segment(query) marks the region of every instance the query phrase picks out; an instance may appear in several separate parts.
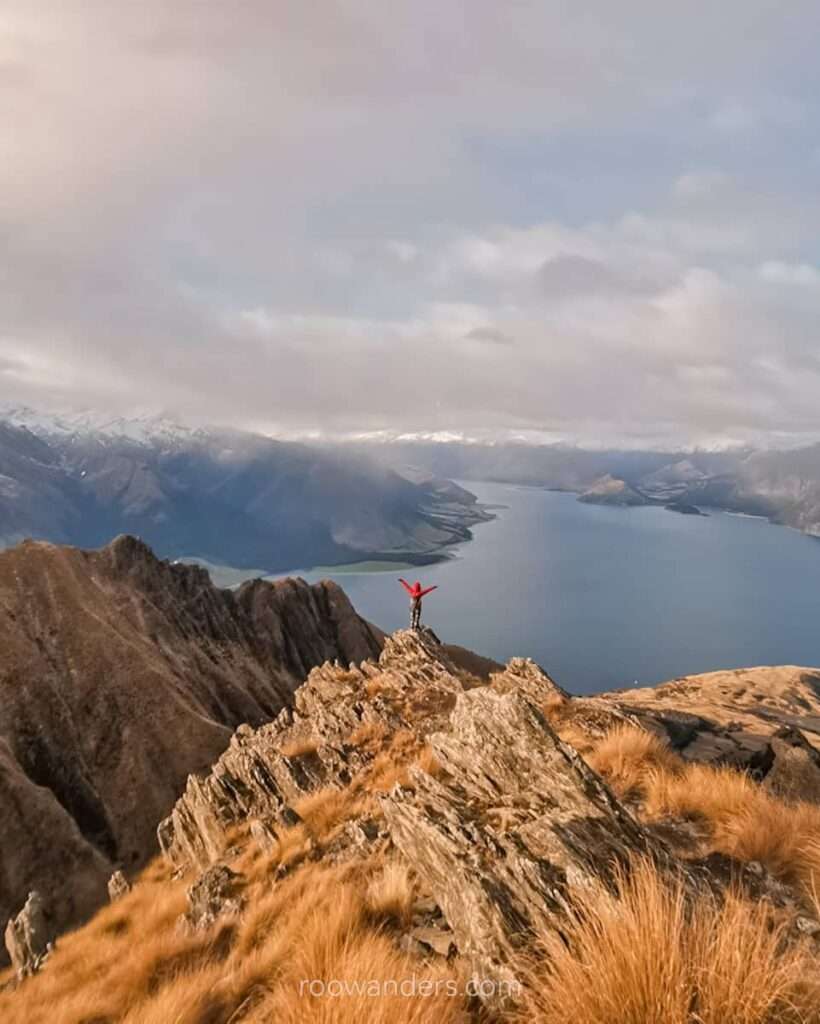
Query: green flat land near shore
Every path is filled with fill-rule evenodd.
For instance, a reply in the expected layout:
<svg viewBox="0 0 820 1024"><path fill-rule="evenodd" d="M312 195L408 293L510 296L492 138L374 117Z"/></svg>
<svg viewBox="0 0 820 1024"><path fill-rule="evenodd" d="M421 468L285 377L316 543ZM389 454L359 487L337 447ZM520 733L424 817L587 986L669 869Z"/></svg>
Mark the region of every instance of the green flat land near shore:
<svg viewBox="0 0 820 1024"><path fill-rule="evenodd" d="M332 576L412 571L418 567L411 563L400 561L367 560L339 565L322 565L295 569L280 573L271 573L263 569L244 569L216 564L200 558L188 558L179 560L191 564L196 564L207 570L213 582L217 587L231 589L239 586L247 580L259 578L267 580L280 579L289 576L302 576L307 575Z"/></svg>

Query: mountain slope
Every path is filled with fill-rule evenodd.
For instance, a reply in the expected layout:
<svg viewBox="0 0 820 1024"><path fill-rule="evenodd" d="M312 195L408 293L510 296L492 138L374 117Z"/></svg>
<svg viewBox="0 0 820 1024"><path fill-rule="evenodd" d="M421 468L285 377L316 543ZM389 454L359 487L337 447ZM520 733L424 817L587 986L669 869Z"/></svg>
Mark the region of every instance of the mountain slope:
<svg viewBox="0 0 820 1024"><path fill-rule="evenodd" d="M648 504L704 506L764 516L774 522L788 525L810 534L820 536L820 444L792 450L756 451L746 449L722 452L592 451L567 445L481 444L386 442L365 447L386 464L412 464L429 472L469 480L527 484L590 495L584 499L606 504ZM601 481L619 481L631 500L620 503L610 492L600 493Z"/></svg>
<svg viewBox="0 0 820 1024"><path fill-rule="evenodd" d="M282 442L237 431L173 430L166 424L148 424L142 433L131 437L122 424L100 429L71 429L44 421L30 422L37 432L11 422L0 422L0 546L31 537L87 547L101 546L122 531L139 535L165 557L198 557L214 563L268 572L315 564L332 564L390 555L426 562L436 559L443 546L470 538L469 525L488 518L469 493L431 481L411 482L362 454Z"/></svg>
<svg viewBox="0 0 820 1024"><path fill-rule="evenodd" d="M820 820L820 789L814 784L783 799L768 784L820 778L819 763L800 746L771 736L770 758L742 771L698 761L691 736L720 726L686 710L691 697L729 714L733 695L720 679L696 678L662 687L661 708L638 707L624 693L572 699L536 665L522 658L473 676L458 650L444 648L425 632L400 631L387 639L377 662L315 668L295 696L293 708L257 729L242 726L210 771L193 776L158 833L165 856L134 880L134 887L76 933L61 937L39 974L0 994L0 1014L12 1024L48 1024L57 1005L66 1019L148 1024L261 1024L265 1022L464 1024L500 1019L520 1024L621 1020L735 1024L814 1021L820 1005L817 832ZM754 670L745 695L768 694L770 711L817 710L816 669L802 685L791 672Z"/></svg>
<svg viewBox="0 0 820 1024"><path fill-rule="evenodd" d="M262 724L287 705L309 669L328 660L357 661L379 652L381 635L356 615L342 591L330 582L310 586L299 580L245 583L237 592L219 591L202 568L160 562L143 543L124 535L102 550L89 552L32 541L0 553L0 812L3 822L3 855L0 864L0 920L18 907L32 886L48 894L61 927L88 912L101 898L114 865L140 865L153 850L156 825L177 798L189 773L206 769L225 748L234 729L242 723Z"/></svg>

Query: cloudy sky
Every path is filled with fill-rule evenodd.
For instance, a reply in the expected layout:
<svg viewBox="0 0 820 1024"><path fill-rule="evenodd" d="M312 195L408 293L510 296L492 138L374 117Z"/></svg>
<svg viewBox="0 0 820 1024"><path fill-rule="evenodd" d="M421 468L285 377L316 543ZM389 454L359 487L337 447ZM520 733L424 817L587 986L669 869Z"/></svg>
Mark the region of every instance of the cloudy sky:
<svg viewBox="0 0 820 1024"><path fill-rule="evenodd" d="M815 0L702 2L499 0L232 0L2 0L0 24L0 400L111 409L168 408L186 417L283 432L438 431L578 439L590 443L705 443L730 440L798 441L820 437L820 7Z"/></svg>

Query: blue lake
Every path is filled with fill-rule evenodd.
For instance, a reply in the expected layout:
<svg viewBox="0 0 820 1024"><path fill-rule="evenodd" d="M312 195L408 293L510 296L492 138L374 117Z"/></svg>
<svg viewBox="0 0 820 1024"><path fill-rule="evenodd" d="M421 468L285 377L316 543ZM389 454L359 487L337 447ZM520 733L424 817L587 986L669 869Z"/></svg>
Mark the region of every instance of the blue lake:
<svg viewBox="0 0 820 1024"><path fill-rule="evenodd" d="M402 573L298 572L306 578L334 577L344 588L360 613L388 631L408 623L407 599L396 579L399 574L440 588L424 600L424 619L441 637L502 661L516 655L532 657L573 693L660 682L677 676L723 668L768 664L820 665L820 541L763 521L713 511L708 517L685 516L658 508L610 508L579 503L573 495L522 487L466 482L483 503L504 505L495 521L475 527L473 541L455 548L450 562Z"/></svg>

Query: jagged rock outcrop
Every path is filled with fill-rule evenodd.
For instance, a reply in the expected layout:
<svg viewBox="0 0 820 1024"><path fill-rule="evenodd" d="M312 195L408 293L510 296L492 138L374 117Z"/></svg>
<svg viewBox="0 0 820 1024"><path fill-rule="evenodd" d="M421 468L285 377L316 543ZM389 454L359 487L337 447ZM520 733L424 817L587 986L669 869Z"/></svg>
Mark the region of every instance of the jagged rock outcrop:
<svg viewBox="0 0 820 1024"><path fill-rule="evenodd" d="M282 712L274 721L254 731L245 725L237 729L228 747L207 775L190 775L184 793L157 831L160 848L178 866L206 867L220 856L225 831L232 823L257 818L256 828L274 836L278 827L292 823L282 819L293 802L318 788L344 786L369 757L355 740L357 732L369 729L390 732L406 729L423 735L443 725L463 687L459 670L443 649L421 633L402 631L388 639L377 663L365 662L348 668L329 663L313 670L294 698L293 708Z"/></svg>
<svg viewBox="0 0 820 1024"><path fill-rule="evenodd" d="M349 667L327 664L313 670L289 710L256 731L242 726L209 775L190 777L185 793L158 831L163 849L180 870L213 870L230 857L225 838L235 825L251 820L248 840L275 859L284 828L301 821L293 805L309 816L311 803L298 801L318 789L349 787L357 795L350 818L324 835L311 835L302 855L331 863L352 858L371 862L386 853L402 858L423 887L423 909L396 939L401 949L420 956L459 957L472 977L485 983L480 993L493 1010L503 1009L517 993L521 953L540 932L563 931L580 895L596 884L617 886L617 869L641 857L683 884L684 892L719 894L734 885L792 919L791 932L813 933L814 920L793 923L805 909L790 887L776 881L759 865L742 865L728 857L690 849L678 857L662 828L641 824L572 746L560 739L549 720L567 723L596 738L623 724L650 729L666 737L675 749L687 752L707 734L734 733L735 728L661 703L651 708L618 695L573 699L533 662L517 658L482 681L425 632L401 631L387 639L378 662ZM369 771L400 736L410 749L427 753L391 788L366 789ZM772 738L764 774L781 758L784 784L791 775L791 757L798 756L800 772L814 764L809 745L787 735ZM273 877L293 869L281 860Z"/></svg>
<svg viewBox="0 0 820 1024"><path fill-rule="evenodd" d="M33 887L41 891L59 929L79 920L106 899L106 883L116 865L132 872L154 851L156 827L182 791L189 773L206 771L221 754L239 724L261 725L291 703L294 694L311 667L338 659L342 664L378 656L383 636L357 615L341 589L329 581L311 586L300 580L250 581L234 592L215 588L203 568L160 561L142 542L124 535L97 552L30 542L0 553L0 819L3 823L0 869L0 917L8 917Z"/></svg>
<svg viewBox="0 0 820 1024"><path fill-rule="evenodd" d="M18 981L35 973L42 965L49 953L53 936L53 927L47 918L42 896L34 889L29 893L25 903L17 915L9 920L5 930L5 945Z"/></svg>
<svg viewBox="0 0 820 1024"><path fill-rule="evenodd" d="M647 832L626 810L576 752L557 737L538 708L525 694L533 695L533 671L509 673L522 682L522 693L514 693L508 677L500 694L491 687L460 694L446 731L428 737L442 771L441 779L416 771L413 791L397 788L381 801L392 840L429 887L443 911L473 977L494 983L500 996L514 990L516 976L511 965L522 945L547 928L561 928L576 891L610 878L616 864L627 865L633 857L651 857L666 871L675 863L669 851Z"/></svg>

